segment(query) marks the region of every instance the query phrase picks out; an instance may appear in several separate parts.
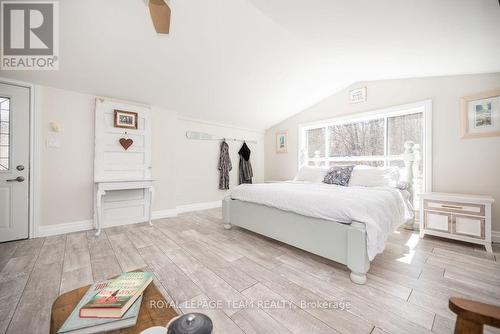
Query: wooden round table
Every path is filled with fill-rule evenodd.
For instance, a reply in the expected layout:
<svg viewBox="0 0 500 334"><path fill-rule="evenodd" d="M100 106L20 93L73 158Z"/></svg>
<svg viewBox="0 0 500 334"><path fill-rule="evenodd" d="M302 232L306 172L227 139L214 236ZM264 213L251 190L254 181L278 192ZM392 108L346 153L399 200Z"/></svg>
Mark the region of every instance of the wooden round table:
<svg viewBox="0 0 500 334"><path fill-rule="evenodd" d="M153 283L150 283L148 287L144 290L141 306L136 325L132 327L125 328L108 333L138 333L147 328L154 326L166 326L169 321L178 315L175 310L171 308L169 304ZM85 294L91 285L88 285L65 293L58 297L54 302L52 307L50 329L50 334L56 334L59 329ZM152 304L161 305L161 307L150 307L150 301L156 301Z"/></svg>

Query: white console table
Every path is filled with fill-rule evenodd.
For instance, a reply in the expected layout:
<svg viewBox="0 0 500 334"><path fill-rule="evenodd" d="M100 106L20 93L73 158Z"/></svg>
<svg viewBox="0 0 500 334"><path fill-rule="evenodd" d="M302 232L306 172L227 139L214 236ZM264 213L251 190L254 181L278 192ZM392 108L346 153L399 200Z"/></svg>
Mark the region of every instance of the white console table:
<svg viewBox="0 0 500 334"><path fill-rule="evenodd" d="M100 235L102 226L102 220L103 216L102 209L102 198L106 193L108 191L121 190L125 190L144 189L148 190L150 195L149 202L149 212L148 221L151 226L152 224L152 208L154 191L153 182L155 180L141 180L109 180L95 181L96 192L95 207L95 220L96 236Z"/></svg>

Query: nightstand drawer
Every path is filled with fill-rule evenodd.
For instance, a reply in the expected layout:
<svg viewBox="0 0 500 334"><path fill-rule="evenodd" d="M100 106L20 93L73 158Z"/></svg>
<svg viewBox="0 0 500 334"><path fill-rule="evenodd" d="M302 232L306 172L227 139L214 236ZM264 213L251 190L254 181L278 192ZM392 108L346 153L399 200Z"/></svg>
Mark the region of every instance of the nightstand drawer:
<svg viewBox="0 0 500 334"><path fill-rule="evenodd" d="M483 218L473 217L467 216L453 215L453 233L456 234L483 239L484 239L484 227L485 221Z"/></svg>
<svg viewBox="0 0 500 334"><path fill-rule="evenodd" d="M426 211L424 220L426 229L434 230L438 231L451 233L451 214L435 212Z"/></svg>
<svg viewBox="0 0 500 334"><path fill-rule="evenodd" d="M432 200L424 200L424 209L441 211L457 213L467 214L479 216L485 216L485 206L481 204L476 204L452 202Z"/></svg>

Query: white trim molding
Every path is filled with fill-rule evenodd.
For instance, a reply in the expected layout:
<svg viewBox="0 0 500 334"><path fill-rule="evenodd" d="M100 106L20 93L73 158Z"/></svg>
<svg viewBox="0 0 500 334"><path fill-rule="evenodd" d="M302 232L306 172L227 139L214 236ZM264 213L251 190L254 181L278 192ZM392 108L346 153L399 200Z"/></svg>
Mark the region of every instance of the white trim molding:
<svg viewBox="0 0 500 334"><path fill-rule="evenodd" d="M45 226L39 226L36 232L36 237L45 237L52 236L69 233L79 232L83 231L92 230L94 225L93 220L86 220L82 221L79 221L60 224L49 225Z"/></svg>
<svg viewBox="0 0 500 334"><path fill-rule="evenodd" d="M43 226L39 226L32 237L44 237L90 230L94 229L94 220L82 220L84 221L79 221ZM179 214L210 209L222 207L222 200L219 201L205 202L177 206L176 208L154 211L152 214L152 219L155 220L175 217ZM114 224L105 226L103 227L123 226L121 225ZM127 223L122 225L128 225Z"/></svg>
<svg viewBox="0 0 500 334"><path fill-rule="evenodd" d="M197 203L178 206L177 207L177 212L178 214L204 210L216 208L218 208L222 206L222 200L218 200L220 201L207 202Z"/></svg>
<svg viewBox="0 0 500 334"><path fill-rule="evenodd" d="M152 215L152 219L155 220L160 219L169 218L177 216L177 209L175 208L171 208L173 209L169 209L163 210L153 211Z"/></svg>
<svg viewBox="0 0 500 334"><path fill-rule="evenodd" d="M495 243L500 243L500 231L493 231L491 232L492 238L492 242Z"/></svg>
<svg viewBox="0 0 500 334"><path fill-rule="evenodd" d="M177 206L176 208L154 211L152 215L153 220L175 217L180 214L211 209L218 208L222 207L222 200L218 201L204 202Z"/></svg>

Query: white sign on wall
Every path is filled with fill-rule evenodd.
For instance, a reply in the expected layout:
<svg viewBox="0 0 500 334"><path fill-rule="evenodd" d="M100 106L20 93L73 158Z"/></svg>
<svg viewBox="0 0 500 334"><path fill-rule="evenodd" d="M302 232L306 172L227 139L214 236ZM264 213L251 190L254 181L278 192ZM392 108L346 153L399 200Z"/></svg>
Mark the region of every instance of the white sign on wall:
<svg viewBox="0 0 500 334"><path fill-rule="evenodd" d="M360 88L354 89L349 91L349 97L350 103L357 103L366 102L367 98L367 88L365 87Z"/></svg>

